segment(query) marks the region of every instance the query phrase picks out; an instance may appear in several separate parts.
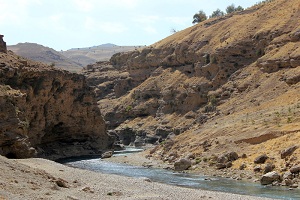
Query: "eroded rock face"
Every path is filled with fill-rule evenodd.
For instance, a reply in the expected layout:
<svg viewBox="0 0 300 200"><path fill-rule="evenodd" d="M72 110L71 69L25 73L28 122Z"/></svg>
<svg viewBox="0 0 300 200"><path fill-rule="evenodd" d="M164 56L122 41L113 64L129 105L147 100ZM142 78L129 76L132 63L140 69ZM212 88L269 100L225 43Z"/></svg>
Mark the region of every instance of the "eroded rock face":
<svg viewBox="0 0 300 200"><path fill-rule="evenodd" d="M75 156L94 154L98 154L109 146L109 137L106 133L105 123L95 102L92 89L87 86L85 80L84 76L50 68L42 64L20 59L17 56L10 54L0 54L0 103L1 116L0 121L1 125L0 130L0 154L10 157L22 158L31 157L35 155L52 159Z"/></svg>

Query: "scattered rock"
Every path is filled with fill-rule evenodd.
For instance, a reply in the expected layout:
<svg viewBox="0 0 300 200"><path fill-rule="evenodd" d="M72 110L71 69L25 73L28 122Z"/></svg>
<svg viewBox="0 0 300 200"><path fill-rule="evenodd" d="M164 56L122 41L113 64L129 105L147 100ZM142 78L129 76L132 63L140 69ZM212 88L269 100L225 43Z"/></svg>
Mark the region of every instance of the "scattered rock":
<svg viewBox="0 0 300 200"><path fill-rule="evenodd" d="M247 158L247 156L244 152L241 157L242 158Z"/></svg>
<svg viewBox="0 0 300 200"><path fill-rule="evenodd" d="M246 168L246 164L244 163L242 163L239 167L240 170L244 170Z"/></svg>
<svg viewBox="0 0 300 200"><path fill-rule="evenodd" d="M146 177L141 177L140 179L146 182L152 182L151 179L150 179Z"/></svg>
<svg viewBox="0 0 300 200"><path fill-rule="evenodd" d="M283 159L287 157L288 156L292 155L294 151L298 148L295 144L294 146L292 146L282 151L281 152L281 159Z"/></svg>
<svg viewBox="0 0 300 200"><path fill-rule="evenodd" d="M69 188L68 183L67 181L60 178L57 180L55 180L55 182L57 185L57 186L65 188Z"/></svg>
<svg viewBox="0 0 300 200"><path fill-rule="evenodd" d="M253 170L255 171L253 172L260 172L262 170L260 166L255 166Z"/></svg>
<svg viewBox="0 0 300 200"><path fill-rule="evenodd" d="M188 169L190 166L191 168L191 162L190 160L185 158L181 158L181 159L177 161L174 163L174 167L175 171L182 171Z"/></svg>
<svg viewBox="0 0 300 200"><path fill-rule="evenodd" d="M186 157L190 159L195 159L195 154L191 153Z"/></svg>
<svg viewBox="0 0 300 200"><path fill-rule="evenodd" d="M238 154L235 152L230 152L223 154L219 156L216 160L217 160L216 168L218 169L229 168L232 166L232 161L234 161L238 159Z"/></svg>
<svg viewBox="0 0 300 200"><path fill-rule="evenodd" d="M290 168L290 172L294 174L297 173L299 173L300 171L300 165L295 165L297 166L294 166Z"/></svg>
<svg viewBox="0 0 300 200"><path fill-rule="evenodd" d="M113 153L112 151L108 151L104 153L101 155L102 160L103 159L112 157Z"/></svg>
<svg viewBox="0 0 300 200"><path fill-rule="evenodd" d="M284 186L289 186L293 184L292 180L288 179L286 179L282 181L281 185Z"/></svg>
<svg viewBox="0 0 300 200"><path fill-rule="evenodd" d="M293 178L293 174L289 171L287 172L285 172L282 177L284 178L282 179L292 179Z"/></svg>
<svg viewBox="0 0 300 200"><path fill-rule="evenodd" d="M272 171L275 167L275 165L268 163L267 163L264 169L264 172L263 173L265 174Z"/></svg>
<svg viewBox="0 0 300 200"><path fill-rule="evenodd" d="M229 168L233 166L231 165L233 165L231 161L226 163L226 168Z"/></svg>
<svg viewBox="0 0 300 200"><path fill-rule="evenodd" d="M94 192L90 187L85 187L81 189L83 190L82 191L91 193L95 193Z"/></svg>
<svg viewBox="0 0 300 200"><path fill-rule="evenodd" d="M278 181L280 179L280 175L275 171L271 171L273 172L269 172L263 175L260 180L261 184L264 185L272 184L274 181Z"/></svg>
<svg viewBox="0 0 300 200"><path fill-rule="evenodd" d="M293 184L289 186L291 187L289 188L298 188L298 184Z"/></svg>
<svg viewBox="0 0 300 200"><path fill-rule="evenodd" d="M121 196L122 194L122 193L118 191L114 192L116 191L112 192L108 192L107 195L110 196Z"/></svg>
<svg viewBox="0 0 300 200"><path fill-rule="evenodd" d="M226 164L222 163L217 163L216 166L217 169L222 169L226 168Z"/></svg>
<svg viewBox="0 0 300 200"><path fill-rule="evenodd" d="M235 152L228 152L230 153L226 153L221 155L217 158L217 162L220 163L225 163L229 161L233 161L237 159L238 159L238 154Z"/></svg>
<svg viewBox="0 0 300 200"><path fill-rule="evenodd" d="M265 163L265 161L269 158L266 154L262 154L264 155L261 155L255 158L254 163L257 164L261 164Z"/></svg>

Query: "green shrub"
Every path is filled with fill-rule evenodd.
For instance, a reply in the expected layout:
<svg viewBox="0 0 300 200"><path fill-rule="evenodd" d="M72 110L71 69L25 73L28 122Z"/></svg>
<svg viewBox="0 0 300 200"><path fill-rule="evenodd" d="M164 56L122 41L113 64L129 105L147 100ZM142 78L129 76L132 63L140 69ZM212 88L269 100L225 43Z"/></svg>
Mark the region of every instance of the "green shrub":
<svg viewBox="0 0 300 200"><path fill-rule="evenodd" d="M130 105L126 107L125 111L128 112L132 110L132 106Z"/></svg>

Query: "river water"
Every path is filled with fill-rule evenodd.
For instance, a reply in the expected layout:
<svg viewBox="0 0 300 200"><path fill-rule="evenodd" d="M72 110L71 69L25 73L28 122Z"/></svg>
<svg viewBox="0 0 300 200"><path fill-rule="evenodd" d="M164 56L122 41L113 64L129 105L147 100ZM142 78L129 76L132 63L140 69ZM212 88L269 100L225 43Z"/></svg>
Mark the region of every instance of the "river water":
<svg viewBox="0 0 300 200"><path fill-rule="evenodd" d="M234 180L230 179L222 178L210 177L206 176L183 173L174 172L169 170L150 168L129 165L127 164L114 163L105 161L98 158L94 159L88 159L76 160L72 159L66 160L65 159L63 163L69 166L85 169L107 174L114 174L131 177L144 177L148 178L152 181L173 185L184 187L201 189L208 190L225 192L239 194L272 198L279 199L300 199L300 189L289 190L287 187L262 186L258 183L254 183ZM123 155L132 152L141 151L134 149L128 149L114 156Z"/></svg>

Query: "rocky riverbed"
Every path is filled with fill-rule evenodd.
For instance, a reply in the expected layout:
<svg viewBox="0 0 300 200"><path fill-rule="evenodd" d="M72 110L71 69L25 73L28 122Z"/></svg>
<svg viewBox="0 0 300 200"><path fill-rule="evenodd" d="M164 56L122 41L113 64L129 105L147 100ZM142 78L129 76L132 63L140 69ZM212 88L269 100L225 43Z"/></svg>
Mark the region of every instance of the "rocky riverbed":
<svg viewBox="0 0 300 200"><path fill-rule="evenodd" d="M267 199L257 197L240 195L225 193L191 189L173 186L152 182L145 178L132 178L114 175L110 175L79 169L73 168L47 160L37 158L18 160L10 160L0 156L0 164L1 168L0 173L1 178L0 185L0 199L68 199L72 200L79 199L163 199L240 199Z"/></svg>
<svg viewBox="0 0 300 200"><path fill-rule="evenodd" d="M292 167L291 169L281 173L276 171L273 167L266 164L266 166L258 171L256 170L249 170L242 168L243 164L241 164L239 168L234 168L230 166L234 165L231 163L229 167L220 167L224 160L228 159L237 160L238 156L235 152L228 153L218 157L214 159L205 159L205 158L200 161L196 158L191 155L189 157L178 159L174 162L168 162L168 160L163 161L163 160L157 158L151 154L155 148L155 147L139 153L119 156L114 156L106 160L111 161L109 162L125 163L133 165L148 167L168 169L178 171L182 171L186 173L199 174L210 176L222 177L237 180L237 181L241 180L251 182L257 182L263 185L283 186L290 190L297 189L299 182L299 167L297 166ZM259 164L264 163L261 159L267 155L261 155L256 158L254 162Z"/></svg>

